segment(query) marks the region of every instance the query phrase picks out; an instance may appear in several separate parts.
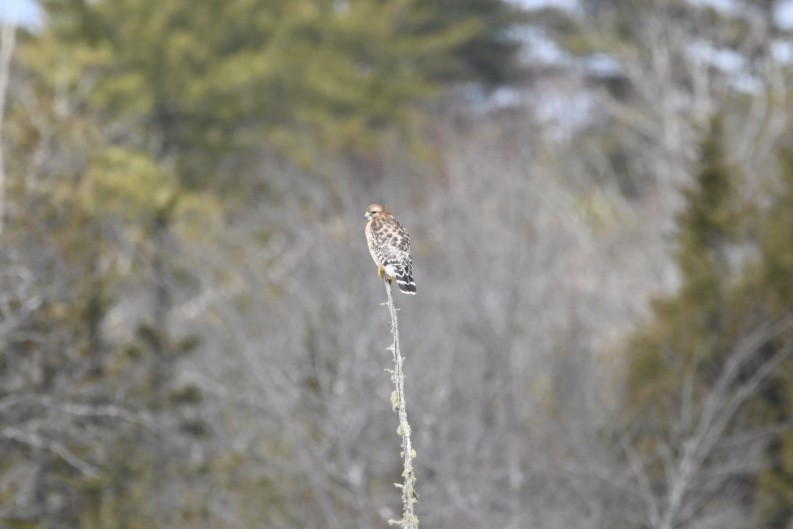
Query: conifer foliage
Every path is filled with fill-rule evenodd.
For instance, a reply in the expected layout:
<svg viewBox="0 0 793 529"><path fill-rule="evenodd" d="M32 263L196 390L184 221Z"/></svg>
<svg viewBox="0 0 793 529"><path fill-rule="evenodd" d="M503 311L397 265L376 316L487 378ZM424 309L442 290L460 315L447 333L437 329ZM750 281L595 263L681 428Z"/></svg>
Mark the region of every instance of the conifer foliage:
<svg viewBox="0 0 793 529"><path fill-rule="evenodd" d="M784 527L788 516L783 499L774 503L770 498L779 498L790 470L783 455L788 445L786 426L790 420L790 349L793 344L792 313L778 305L790 275L780 274L793 243L778 237L787 219L788 185L770 207L762 227L757 229L755 217L741 213L747 210L737 191L743 179L724 149L722 118L715 118L701 146L698 171L693 186L683 191L687 203L678 216L677 255L682 282L677 294L655 301L653 319L635 334L630 343L629 418L633 448L647 457L644 469L663 505L656 526L667 527L690 524L694 517L717 519L719 508L708 515L708 509L720 505L743 505L736 516L758 516L772 527ZM781 285L772 283L784 276Z"/></svg>

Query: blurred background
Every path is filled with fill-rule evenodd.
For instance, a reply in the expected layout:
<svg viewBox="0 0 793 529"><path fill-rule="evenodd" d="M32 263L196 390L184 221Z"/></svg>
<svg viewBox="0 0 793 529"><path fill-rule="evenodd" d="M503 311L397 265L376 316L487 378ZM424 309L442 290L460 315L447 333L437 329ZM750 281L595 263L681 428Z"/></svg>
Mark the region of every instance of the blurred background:
<svg viewBox="0 0 793 529"><path fill-rule="evenodd" d="M0 0L0 526L15 529L182 528L372 528L400 515L401 452L390 400L389 322L383 289L365 245L363 211L373 201L388 205L412 234L417 297L397 295L422 528L570 529L793 528L793 156L791 134L793 62L793 2L778 0L40 0Z"/></svg>

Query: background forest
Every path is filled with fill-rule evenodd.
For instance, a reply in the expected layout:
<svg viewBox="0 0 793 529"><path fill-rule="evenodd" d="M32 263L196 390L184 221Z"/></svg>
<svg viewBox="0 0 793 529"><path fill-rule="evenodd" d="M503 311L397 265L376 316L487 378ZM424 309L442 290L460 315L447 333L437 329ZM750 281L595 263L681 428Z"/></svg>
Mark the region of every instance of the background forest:
<svg viewBox="0 0 793 529"><path fill-rule="evenodd" d="M41 19L29 26L5 17L0 48L0 526L14 529L371 528L399 515L400 455L390 403L388 312L363 236L363 208L375 201L387 203L412 234L417 297L397 296L422 527L541 529L793 528L793 181L791 2L779 0L591 0L513 3L493 0L40 0Z"/></svg>

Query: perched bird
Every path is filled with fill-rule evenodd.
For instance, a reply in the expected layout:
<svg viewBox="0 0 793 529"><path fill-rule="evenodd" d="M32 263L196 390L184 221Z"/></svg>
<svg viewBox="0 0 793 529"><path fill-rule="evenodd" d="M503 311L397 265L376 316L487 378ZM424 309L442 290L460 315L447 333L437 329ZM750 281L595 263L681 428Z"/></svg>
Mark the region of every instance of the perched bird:
<svg viewBox="0 0 793 529"><path fill-rule="evenodd" d="M394 277L399 288L405 294L416 294L416 287L412 274L412 262L409 233L396 219L387 208L379 204L372 204L367 209L364 215L367 220L365 228L365 233L370 253L378 269L378 274L381 278L385 275L390 285Z"/></svg>

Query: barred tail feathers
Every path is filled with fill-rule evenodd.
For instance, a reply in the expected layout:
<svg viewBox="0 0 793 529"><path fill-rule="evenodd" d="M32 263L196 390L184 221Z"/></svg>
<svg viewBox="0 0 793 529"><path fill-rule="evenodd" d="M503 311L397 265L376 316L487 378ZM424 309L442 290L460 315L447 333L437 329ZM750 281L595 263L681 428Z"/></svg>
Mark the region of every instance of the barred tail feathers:
<svg viewBox="0 0 793 529"><path fill-rule="evenodd" d="M412 274L412 267L410 265L404 269L397 269L396 280L399 289L406 294L416 294L417 289Z"/></svg>
<svg viewBox="0 0 793 529"><path fill-rule="evenodd" d="M402 292L408 294L416 294L416 286L412 274L412 265L402 266L395 263L390 263L383 266L385 272L389 278L395 278L397 285Z"/></svg>

